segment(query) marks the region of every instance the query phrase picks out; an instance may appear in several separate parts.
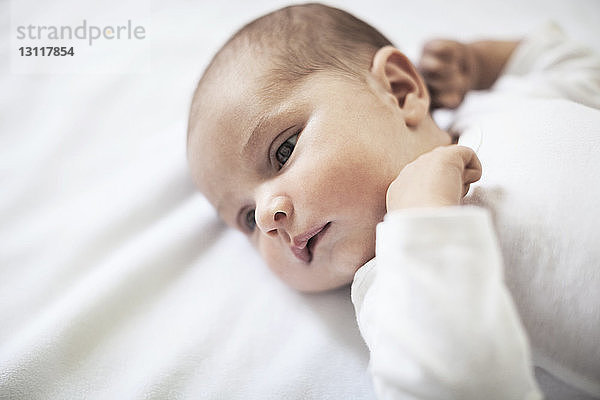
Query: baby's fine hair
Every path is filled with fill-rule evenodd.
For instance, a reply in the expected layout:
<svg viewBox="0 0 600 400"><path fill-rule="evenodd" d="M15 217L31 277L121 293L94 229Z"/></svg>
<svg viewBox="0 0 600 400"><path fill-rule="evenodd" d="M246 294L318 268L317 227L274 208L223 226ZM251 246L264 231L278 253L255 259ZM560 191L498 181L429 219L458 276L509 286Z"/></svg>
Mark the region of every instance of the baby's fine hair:
<svg viewBox="0 0 600 400"><path fill-rule="evenodd" d="M235 60L235 51L245 47L253 51L255 56L268 59L272 66L267 77L272 85L295 82L315 72L333 70L340 72L354 78L359 77L370 67L372 58L378 49L387 45L392 45L390 41L377 30L365 22L342 10L320 4L313 3L289 6L272 12L256 19L243 27L230 38L214 57L205 72L199 84L224 62Z"/></svg>

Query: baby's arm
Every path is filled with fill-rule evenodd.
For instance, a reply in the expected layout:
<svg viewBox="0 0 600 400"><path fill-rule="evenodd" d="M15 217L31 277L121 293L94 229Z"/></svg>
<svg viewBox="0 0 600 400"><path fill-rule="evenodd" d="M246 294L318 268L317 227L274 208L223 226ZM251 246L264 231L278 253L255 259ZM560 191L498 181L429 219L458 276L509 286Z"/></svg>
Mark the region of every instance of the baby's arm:
<svg viewBox="0 0 600 400"><path fill-rule="evenodd" d="M352 288L352 296L361 332L371 352L370 368L378 397L384 399L445 399L531 400L542 398L533 378L528 342L512 300L502 278L502 261L489 214L485 210L472 207L456 207L472 182L477 181L481 174L481 166L474 152L466 147L452 145L438 148L423 155L405 167L386 192L388 213L377 229L376 258L357 272Z"/></svg>
<svg viewBox="0 0 600 400"><path fill-rule="evenodd" d="M508 91L524 96L532 96L541 98L570 100L590 107L600 109L600 55L584 45L568 38L556 24L547 23L519 41L482 41L470 43L464 43L448 40L434 40L425 45L419 65L420 70L426 81L432 98L432 108L457 108L469 90L481 90L490 88L501 76L506 77L494 87L495 90Z"/></svg>
<svg viewBox="0 0 600 400"><path fill-rule="evenodd" d="M499 76L507 61L519 43L518 41L480 41L469 43L463 43L451 40L431 40L425 44L418 67L425 79L431 96L431 108L455 108L459 106L467 92L471 90L482 90L490 88Z"/></svg>

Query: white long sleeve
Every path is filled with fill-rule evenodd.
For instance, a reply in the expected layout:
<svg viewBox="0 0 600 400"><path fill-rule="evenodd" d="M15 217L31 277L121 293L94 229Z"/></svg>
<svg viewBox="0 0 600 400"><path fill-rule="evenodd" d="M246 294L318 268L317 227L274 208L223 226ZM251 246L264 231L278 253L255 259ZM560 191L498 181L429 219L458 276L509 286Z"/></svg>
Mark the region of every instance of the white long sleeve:
<svg viewBox="0 0 600 400"><path fill-rule="evenodd" d="M370 368L379 399L542 399L533 377L528 343L513 303L503 282L502 261L488 212L477 207L447 207L449 208L410 210L388 214L383 222L378 225L376 258L358 270L352 285L352 299L355 306L360 329L371 353Z"/></svg>
<svg viewBox="0 0 600 400"><path fill-rule="evenodd" d="M565 37L556 26L547 25L522 41L513 54L504 72L491 91L470 92L455 115L451 130L460 133L459 144L473 147L483 166L483 176L473 186L463 202L490 210L502 252L506 285L509 289L530 342L533 362L537 375L543 369L557 384L549 384L547 379L537 381L548 399L600 399L600 291L600 248L598 244L600 217L597 204L600 197L600 67L600 56ZM579 393L566 394L567 389Z"/></svg>
<svg viewBox="0 0 600 400"><path fill-rule="evenodd" d="M509 59L503 71L501 76L492 89L495 91L510 92L523 96L543 98L555 98L566 99L593 108L600 109L600 55L591 49L573 40L569 39L555 23L547 23L542 26L522 40Z"/></svg>

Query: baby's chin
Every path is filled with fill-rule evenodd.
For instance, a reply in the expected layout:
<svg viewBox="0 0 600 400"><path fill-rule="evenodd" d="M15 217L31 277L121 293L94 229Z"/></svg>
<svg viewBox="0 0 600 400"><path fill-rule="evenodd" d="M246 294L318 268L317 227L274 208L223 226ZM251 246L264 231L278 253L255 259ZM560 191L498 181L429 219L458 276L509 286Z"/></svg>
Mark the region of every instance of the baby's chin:
<svg viewBox="0 0 600 400"><path fill-rule="evenodd" d="M326 285L322 286L294 287L292 288L302 293L312 294L323 293L334 291L343 288L347 287L353 282L353 278L334 284Z"/></svg>
<svg viewBox="0 0 600 400"><path fill-rule="evenodd" d="M332 275L329 277L315 281L309 282L287 282L289 286L303 293L320 293L332 291L348 286L353 282L355 273L365 264L369 261L374 258L374 254L367 254L352 261L348 260L332 271Z"/></svg>

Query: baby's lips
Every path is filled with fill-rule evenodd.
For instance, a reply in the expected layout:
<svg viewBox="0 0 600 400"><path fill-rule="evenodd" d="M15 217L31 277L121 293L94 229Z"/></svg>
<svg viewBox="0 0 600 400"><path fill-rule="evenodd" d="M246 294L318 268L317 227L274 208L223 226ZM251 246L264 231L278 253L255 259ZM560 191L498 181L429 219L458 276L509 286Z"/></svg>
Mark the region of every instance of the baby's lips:
<svg viewBox="0 0 600 400"><path fill-rule="evenodd" d="M301 246L297 246L295 245L291 246L291 250L294 255L303 262L308 263L312 260L312 255L311 255L309 250L306 246L306 242Z"/></svg>
<svg viewBox="0 0 600 400"><path fill-rule="evenodd" d="M309 263L312 259L312 253L308 246L308 241L316 237L326 229L330 225L327 222L326 224L313 228L306 232L293 238L293 243L291 247L292 253L298 258L303 261Z"/></svg>

